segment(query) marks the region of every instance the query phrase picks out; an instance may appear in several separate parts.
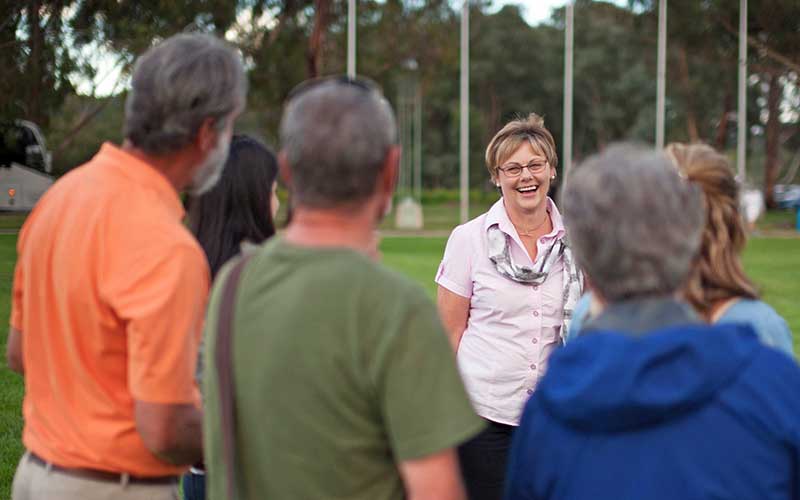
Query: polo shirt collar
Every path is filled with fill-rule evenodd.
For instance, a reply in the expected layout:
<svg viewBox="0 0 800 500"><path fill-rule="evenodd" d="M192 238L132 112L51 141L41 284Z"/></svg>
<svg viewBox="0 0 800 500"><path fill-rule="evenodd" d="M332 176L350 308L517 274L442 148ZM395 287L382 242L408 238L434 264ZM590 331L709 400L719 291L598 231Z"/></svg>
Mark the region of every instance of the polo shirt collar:
<svg viewBox="0 0 800 500"><path fill-rule="evenodd" d="M150 164L130 154L119 147L109 142L105 142L97 154L96 158L107 164L118 173L139 185L152 190L178 220L184 217L185 211L178 193L164 175Z"/></svg>

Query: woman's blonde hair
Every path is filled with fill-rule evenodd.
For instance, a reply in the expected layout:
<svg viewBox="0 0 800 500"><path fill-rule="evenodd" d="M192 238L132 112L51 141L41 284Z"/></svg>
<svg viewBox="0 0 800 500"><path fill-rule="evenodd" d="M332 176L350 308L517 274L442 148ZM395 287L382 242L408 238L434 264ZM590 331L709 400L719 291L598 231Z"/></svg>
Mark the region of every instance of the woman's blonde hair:
<svg viewBox="0 0 800 500"><path fill-rule="evenodd" d="M746 234L743 221L738 207L739 197L739 188L727 158L708 145L672 143L666 147L666 152L674 161L681 175L702 189L706 211L706 219L699 256L691 272L684 290L684 296L699 313L708 319L712 314L714 306L721 301L739 297L753 299L758 297L757 289L751 280L746 276L739 257L746 244Z"/></svg>
<svg viewBox="0 0 800 500"><path fill-rule="evenodd" d="M517 118L507 123L492 139L487 147L485 156L486 166L492 178L496 179L498 169L519 147L525 141L529 142L534 151L541 151L550 166L555 169L558 161L553 135L545 128L543 118L534 113L530 113L526 118Z"/></svg>

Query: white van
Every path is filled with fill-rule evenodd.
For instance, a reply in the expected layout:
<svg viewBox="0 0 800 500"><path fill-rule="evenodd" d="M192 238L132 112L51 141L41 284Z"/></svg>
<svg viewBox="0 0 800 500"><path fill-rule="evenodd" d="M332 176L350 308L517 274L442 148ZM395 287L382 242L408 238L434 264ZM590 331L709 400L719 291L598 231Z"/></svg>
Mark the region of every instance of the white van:
<svg viewBox="0 0 800 500"><path fill-rule="evenodd" d="M52 176L51 157L47 151L44 139L38 127L30 121L17 120L11 123L0 123L0 211L30 211L42 195L55 182Z"/></svg>

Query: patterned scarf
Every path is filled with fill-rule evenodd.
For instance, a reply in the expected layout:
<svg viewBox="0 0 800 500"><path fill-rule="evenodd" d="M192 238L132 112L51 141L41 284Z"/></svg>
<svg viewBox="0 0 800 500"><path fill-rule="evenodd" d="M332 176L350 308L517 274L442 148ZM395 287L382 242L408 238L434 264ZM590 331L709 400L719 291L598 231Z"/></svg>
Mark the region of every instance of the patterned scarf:
<svg viewBox="0 0 800 500"><path fill-rule="evenodd" d="M571 250L565 237L557 238L551 241L545 249L537 255L533 268L518 265L512 258L509 247L511 237L501 230L498 224L493 224L487 229L488 249L489 257L498 272L507 278L520 283L534 285L541 285L547 278L550 271L559 258L563 258L564 278L562 300L562 325L560 331L561 343L565 343L574 308L582 293L583 287L583 275L576 265Z"/></svg>

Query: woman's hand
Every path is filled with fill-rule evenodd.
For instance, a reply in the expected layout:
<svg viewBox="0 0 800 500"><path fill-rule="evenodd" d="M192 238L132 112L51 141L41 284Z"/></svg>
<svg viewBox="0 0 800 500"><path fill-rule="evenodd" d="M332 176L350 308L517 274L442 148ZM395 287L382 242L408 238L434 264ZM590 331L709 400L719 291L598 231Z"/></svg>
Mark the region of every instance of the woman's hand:
<svg viewBox="0 0 800 500"><path fill-rule="evenodd" d="M470 303L470 299L461 296L439 285L437 295L437 304L440 317L453 348L454 352L457 352L460 341L466 329L469 317Z"/></svg>

